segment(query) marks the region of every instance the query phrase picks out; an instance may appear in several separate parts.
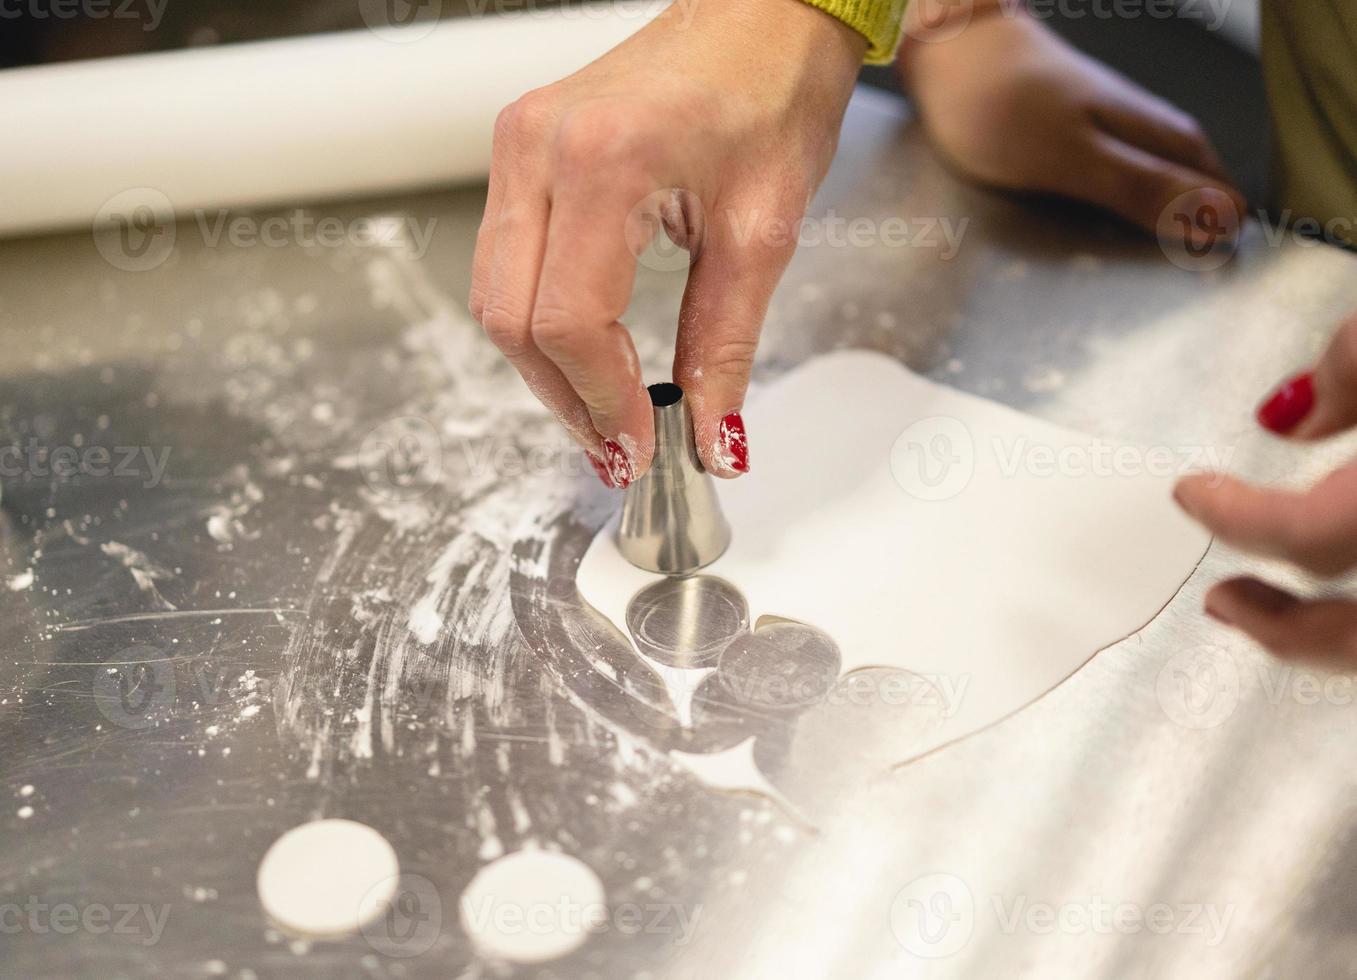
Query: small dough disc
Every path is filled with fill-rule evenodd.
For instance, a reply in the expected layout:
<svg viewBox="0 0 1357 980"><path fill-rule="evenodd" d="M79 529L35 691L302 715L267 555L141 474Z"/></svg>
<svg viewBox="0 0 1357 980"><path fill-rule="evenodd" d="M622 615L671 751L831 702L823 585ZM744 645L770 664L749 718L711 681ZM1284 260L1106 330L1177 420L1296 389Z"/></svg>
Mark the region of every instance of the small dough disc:
<svg viewBox="0 0 1357 980"><path fill-rule="evenodd" d="M387 908L398 886L399 864L396 853L387 840L373 828L347 819L323 819L300 825L281 835L265 854L257 872L257 886L260 900L268 915L281 926L307 935L330 936L354 932Z"/></svg>
<svg viewBox="0 0 1357 980"><path fill-rule="evenodd" d="M519 851L496 860L482 868L464 890L459 905L462 928L484 957L523 963L538 963L564 956L582 946L590 934L608 921L605 891L597 875L584 863L568 855L543 851Z"/></svg>

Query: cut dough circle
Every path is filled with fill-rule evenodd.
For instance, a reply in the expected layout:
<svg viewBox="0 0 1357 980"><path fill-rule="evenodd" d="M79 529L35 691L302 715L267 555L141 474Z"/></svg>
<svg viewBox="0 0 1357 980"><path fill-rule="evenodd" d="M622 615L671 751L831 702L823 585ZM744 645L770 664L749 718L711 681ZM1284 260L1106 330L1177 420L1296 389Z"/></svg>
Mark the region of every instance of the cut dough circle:
<svg viewBox="0 0 1357 980"><path fill-rule="evenodd" d="M458 905L463 929L483 957L522 963L538 963L562 957L582 946L592 932L606 926L608 919L605 890L599 878L587 865L572 856L546 851L520 851L498 859L482 868L465 888Z"/></svg>
<svg viewBox="0 0 1357 980"><path fill-rule="evenodd" d="M390 843L372 827L346 819L322 819L295 827L281 835L266 852L257 872L257 888L261 903L270 917L283 927L311 936L332 936L355 932L387 908L398 887L399 861Z"/></svg>

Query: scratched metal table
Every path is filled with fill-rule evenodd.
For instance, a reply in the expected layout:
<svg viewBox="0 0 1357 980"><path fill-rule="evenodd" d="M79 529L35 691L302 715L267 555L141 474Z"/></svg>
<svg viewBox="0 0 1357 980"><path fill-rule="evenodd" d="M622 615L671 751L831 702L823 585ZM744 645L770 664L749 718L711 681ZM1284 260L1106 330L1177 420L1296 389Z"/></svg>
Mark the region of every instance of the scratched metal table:
<svg viewBox="0 0 1357 980"><path fill-rule="evenodd" d="M1353 977L1357 724L1351 683L1271 661L1198 613L1206 586L1253 563L1216 545L1164 613L1039 701L976 736L904 765L918 707L826 692L794 707L697 690L690 729L676 725L650 666L577 602L573 567L618 500L597 485L462 312L481 188L356 205L311 206L266 241L216 235L213 214L146 241L58 237L0 244L0 421L4 429L2 598L0 972L7 976L1108 977ZM1094 216L966 188L939 165L901 103L862 93L851 107L839 160L811 211L818 218L773 303L755 380L763 384L817 351L856 346L882 350L928 376L1070 426L1198 461L1212 454L1259 480L1306 480L1343 455L1343 444L1305 453L1257 435L1248 411L1272 381L1311 358L1357 294L1357 259L1250 228L1238 256L1211 272ZM313 943L269 923L253 882L263 852L286 828L325 815L373 825L399 852L407 901L367 934ZM458 922L458 894L485 861L524 847L558 848L595 869L617 914L567 958L529 968L480 959ZM629 318L650 378L664 379L683 274L658 261L642 272ZM766 775L791 804L707 789L668 753L722 750L752 735ZM847 220L877 222L847 244ZM339 237L317 240L322 217Z"/></svg>

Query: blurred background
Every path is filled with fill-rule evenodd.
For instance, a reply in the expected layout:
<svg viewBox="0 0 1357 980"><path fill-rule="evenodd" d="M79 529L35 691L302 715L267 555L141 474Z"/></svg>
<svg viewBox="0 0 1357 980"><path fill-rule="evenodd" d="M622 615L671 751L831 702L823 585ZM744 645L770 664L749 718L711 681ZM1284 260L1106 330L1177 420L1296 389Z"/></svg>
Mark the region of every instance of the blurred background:
<svg viewBox="0 0 1357 980"><path fill-rule="evenodd" d="M1074 44L1201 119L1246 195L1254 201L1265 199L1268 122L1260 68L1257 60L1258 0L1173 0L1182 8L1181 16L1108 17L1109 4L1086 0L1027 0L1029 8ZM163 0L110 0L110 9L136 10L136 16L106 16L96 19L73 10L71 16L55 17L47 4L13 4L0 11L0 68L364 28L364 5L384 7L389 19L480 16L496 10L540 9L562 5L551 0L247 0L194 0L193 4ZM898 92L894 71L888 68L864 69L864 83ZM1204 29L1219 22L1220 30Z"/></svg>

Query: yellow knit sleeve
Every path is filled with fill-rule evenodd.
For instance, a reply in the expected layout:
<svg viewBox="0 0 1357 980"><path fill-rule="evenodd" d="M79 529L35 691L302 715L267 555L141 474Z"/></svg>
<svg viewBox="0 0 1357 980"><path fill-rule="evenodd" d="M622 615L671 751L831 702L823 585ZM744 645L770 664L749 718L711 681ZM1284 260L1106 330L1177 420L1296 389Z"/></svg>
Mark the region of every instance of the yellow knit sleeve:
<svg viewBox="0 0 1357 980"><path fill-rule="evenodd" d="M901 26L906 0L803 0L811 5L834 17L863 35L869 41L869 48L864 60L868 64L886 64L893 60L901 37Z"/></svg>

